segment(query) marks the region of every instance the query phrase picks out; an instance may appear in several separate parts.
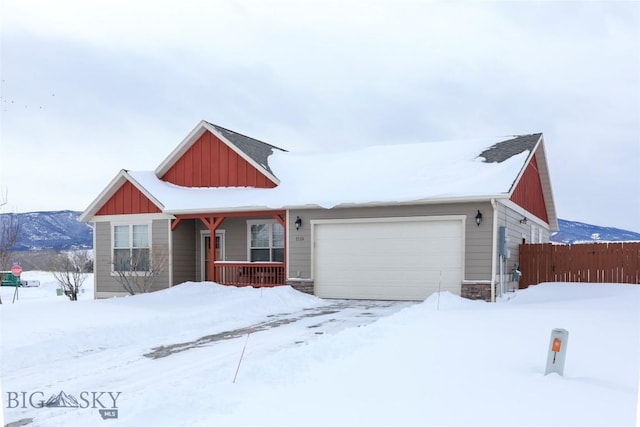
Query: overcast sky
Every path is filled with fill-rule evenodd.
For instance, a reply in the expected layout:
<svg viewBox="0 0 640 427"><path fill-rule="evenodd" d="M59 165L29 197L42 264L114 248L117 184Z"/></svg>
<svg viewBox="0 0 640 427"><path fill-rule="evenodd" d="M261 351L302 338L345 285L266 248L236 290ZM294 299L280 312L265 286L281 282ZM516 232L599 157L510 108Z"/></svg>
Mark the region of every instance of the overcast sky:
<svg viewBox="0 0 640 427"><path fill-rule="evenodd" d="M153 170L199 122L203 119L293 151L534 133L544 133L556 206L559 218L640 231L640 2L509 2L339 1L54 1L2 0L1 21L1 104L0 186L10 199L2 211L84 210L121 169Z"/></svg>

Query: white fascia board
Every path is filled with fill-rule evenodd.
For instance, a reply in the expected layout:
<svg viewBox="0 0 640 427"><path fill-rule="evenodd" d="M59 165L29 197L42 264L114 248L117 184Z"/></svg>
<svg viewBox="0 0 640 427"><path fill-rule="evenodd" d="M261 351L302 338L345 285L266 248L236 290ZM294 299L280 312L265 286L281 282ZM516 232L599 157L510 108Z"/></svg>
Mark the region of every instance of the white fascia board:
<svg viewBox="0 0 640 427"><path fill-rule="evenodd" d="M156 169L155 173L158 178L162 177L173 165L197 140L207 129L205 120L201 120L194 128L181 142L165 159Z"/></svg>
<svg viewBox="0 0 640 427"><path fill-rule="evenodd" d="M82 222L92 222L95 213L120 187L127 179L126 176L126 172L123 168L93 201L79 216L78 220Z"/></svg>
<svg viewBox="0 0 640 427"><path fill-rule="evenodd" d="M530 163L534 157L537 150L541 143L542 139L542 133L536 144L527 157L525 161L516 178L512 184L508 192L509 199L512 195L521 179Z"/></svg>
<svg viewBox="0 0 640 427"><path fill-rule="evenodd" d="M190 209L180 209L164 210L165 213L173 215L188 215L218 213L235 212L246 212L259 211L282 210L329 209L342 209L347 208L370 207L397 206L422 205L460 203L489 203L495 199L508 199L508 195L504 194L498 195L479 196L469 197L454 197L434 199L421 199L409 201L395 202L396 201L386 202L344 203L331 207L327 207L317 204L293 205L284 205L280 207L272 206L255 206L225 207Z"/></svg>
<svg viewBox="0 0 640 427"><path fill-rule="evenodd" d="M472 196L449 197L421 199L397 202L396 201L384 202L351 203L343 203L328 209L352 208L357 207L371 207L394 206L423 205L459 203L490 203L492 199L501 198L509 198L505 193L500 195ZM316 206L306 205L304 206L286 206L285 208L290 209L323 208L320 206Z"/></svg>
<svg viewBox="0 0 640 427"><path fill-rule="evenodd" d="M544 143L543 136L541 136L541 141L539 145L540 148L538 162L539 171L541 174L541 183L550 226L551 231L559 231L558 219L553 194L552 183L548 167L548 163Z"/></svg>

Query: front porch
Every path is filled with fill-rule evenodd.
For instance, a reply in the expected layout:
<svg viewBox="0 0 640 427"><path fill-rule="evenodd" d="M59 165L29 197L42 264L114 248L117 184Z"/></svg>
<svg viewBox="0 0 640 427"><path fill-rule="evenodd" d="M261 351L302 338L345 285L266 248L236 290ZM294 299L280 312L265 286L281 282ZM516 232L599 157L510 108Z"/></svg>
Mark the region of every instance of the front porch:
<svg viewBox="0 0 640 427"><path fill-rule="evenodd" d="M247 262L225 261L216 261L214 264L214 272L215 282L225 285L238 286L269 287L284 285L286 281L284 262Z"/></svg>
<svg viewBox="0 0 640 427"><path fill-rule="evenodd" d="M232 212L209 214L176 215L171 224L173 261L173 283L180 283L184 281L213 281L222 285L239 286L268 287L283 285L287 283L286 252L287 219L285 210L268 211Z"/></svg>

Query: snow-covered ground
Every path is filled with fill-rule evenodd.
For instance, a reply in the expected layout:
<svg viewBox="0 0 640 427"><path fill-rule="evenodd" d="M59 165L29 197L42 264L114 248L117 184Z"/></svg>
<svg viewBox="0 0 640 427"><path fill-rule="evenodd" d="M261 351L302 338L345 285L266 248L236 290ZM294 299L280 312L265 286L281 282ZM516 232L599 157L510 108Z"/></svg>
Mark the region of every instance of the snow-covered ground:
<svg viewBox="0 0 640 427"><path fill-rule="evenodd" d="M421 304L402 303L326 301L283 287L272 289L232 288L209 283L188 283L157 293L109 300L92 301L92 277L88 280L86 293L75 303L55 294L56 283L48 273L25 272L22 279L42 281L41 287L19 289L19 300L12 304L13 288L1 288L2 392L5 423L31 420L32 426L264 426L373 426L377 425L520 426L636 426L640 364L640 285L548 283L517 292L496 304L465 300L448 293L434 295ZM555 327L569 330L564 376L544 374L550 332ZM50 399L63 407L37 407Z"/></svg>

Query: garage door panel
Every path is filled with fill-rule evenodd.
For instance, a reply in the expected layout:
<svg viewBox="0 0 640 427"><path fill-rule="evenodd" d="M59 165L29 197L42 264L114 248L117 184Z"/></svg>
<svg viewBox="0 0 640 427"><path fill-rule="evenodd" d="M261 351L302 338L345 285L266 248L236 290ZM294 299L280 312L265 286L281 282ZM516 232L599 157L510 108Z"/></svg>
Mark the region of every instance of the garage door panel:
<svg viewBox="0 0 640 427"><path fill-rule="evenodd" d="M314 260L316 294L322 297L334 298L387 299L421 300L439 289L459 294L463 267L463 224L461 220L396 220L368 220L364 222L324 223L315 225L314 240L315 247Z"/></svg>

